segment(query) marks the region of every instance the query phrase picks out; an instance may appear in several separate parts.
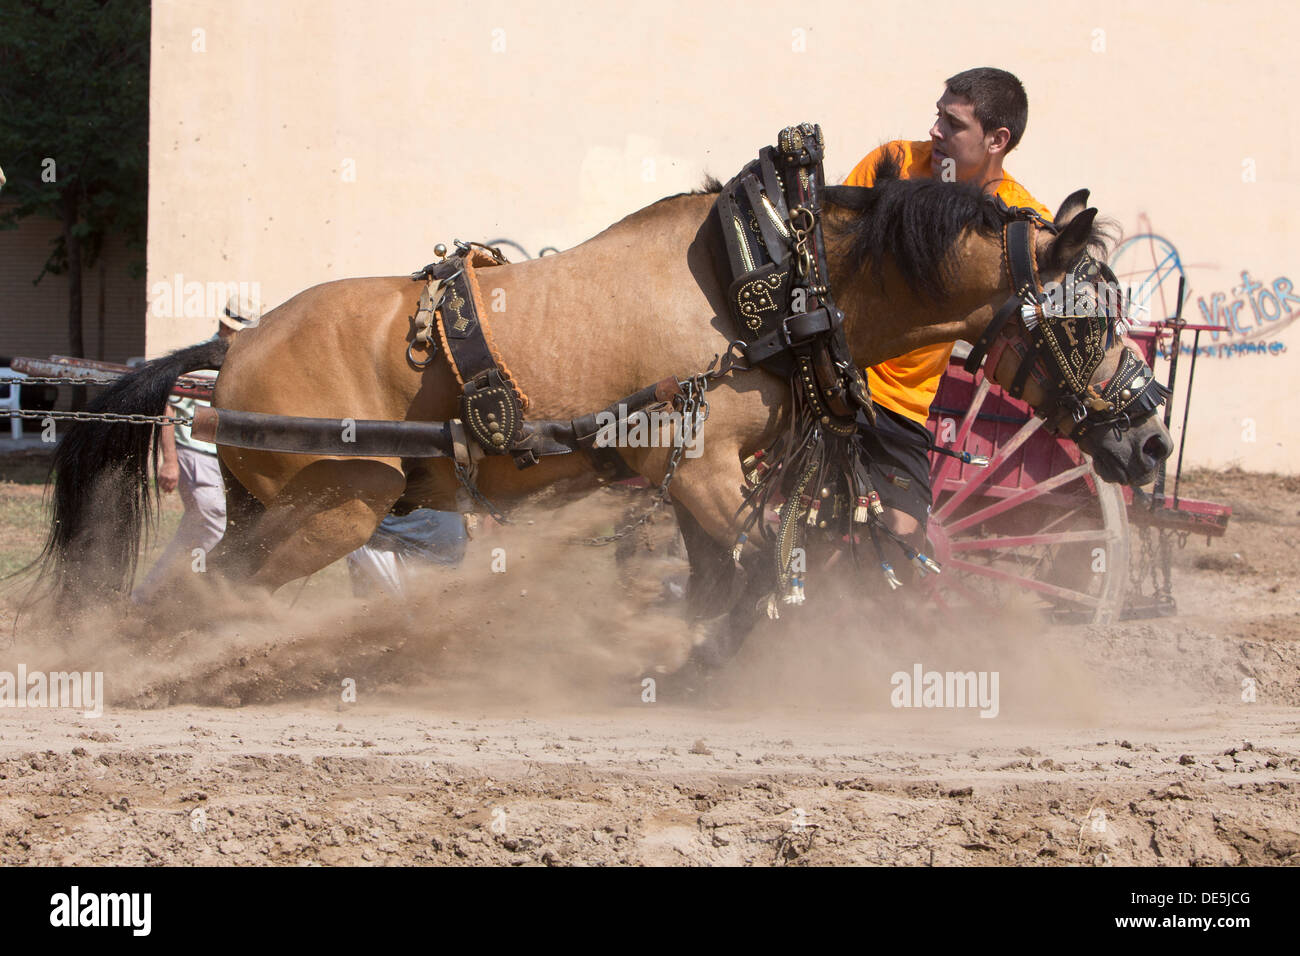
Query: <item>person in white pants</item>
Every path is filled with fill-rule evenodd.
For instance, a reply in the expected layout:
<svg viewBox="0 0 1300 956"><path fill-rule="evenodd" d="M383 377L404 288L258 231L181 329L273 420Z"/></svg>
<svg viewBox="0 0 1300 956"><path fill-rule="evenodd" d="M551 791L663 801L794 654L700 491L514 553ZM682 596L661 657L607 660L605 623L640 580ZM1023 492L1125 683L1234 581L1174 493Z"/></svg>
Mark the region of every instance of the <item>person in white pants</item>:
<svg viewBox="0 0 1300 956"><path fill-rule="evenodd" d="M160 428L158 441L161 458L157 478L160 489L167 494L178 490L184 507L184 514L175 535L146 578L131 594L132 601L143 603L155 596L167 578L185 563L192 568L200 558L195 556L195 549L201 549L205 569L207 555L223 536L226 523L225 489L218 462L216 445L194 438L188 425L178 423ZM256 326L260 320L260 308L255 301L234 294L226 304L216 335L228 339L242 330ZM173 396L169 401L168 415L192 417L195 406L210 404L200 399Z"/></svg>
<svg viewBox="0 0 1300 956"><path fill-rule="evenodd" d="M401 516L390 514L379 525L369 542L348 555L347 559L354 595L360 597L373 596L376 592L398 599L405 597L410 574L421 564L459 565L464 556L467 540L465 521L459 513L420 508Z"/></svg>

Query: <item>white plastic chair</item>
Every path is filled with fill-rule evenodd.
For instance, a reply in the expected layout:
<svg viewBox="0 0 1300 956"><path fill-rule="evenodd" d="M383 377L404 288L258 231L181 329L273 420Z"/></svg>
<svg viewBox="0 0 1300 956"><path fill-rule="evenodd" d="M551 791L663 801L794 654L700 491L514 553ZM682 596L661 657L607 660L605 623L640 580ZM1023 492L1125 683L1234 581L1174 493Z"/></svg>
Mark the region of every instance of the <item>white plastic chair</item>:
<svg viewBox="0 0 1300 956"><path fill-rule="evenodd" d="M0 408L18 409L21 407L20 400L20 380L27 378L26 374L15 371L10 368L0 368L0 385L8 385L8 397L0 399ZM23 436L22 419L17 417L9 417L11 436L14 441L21 441Z"/></svg>

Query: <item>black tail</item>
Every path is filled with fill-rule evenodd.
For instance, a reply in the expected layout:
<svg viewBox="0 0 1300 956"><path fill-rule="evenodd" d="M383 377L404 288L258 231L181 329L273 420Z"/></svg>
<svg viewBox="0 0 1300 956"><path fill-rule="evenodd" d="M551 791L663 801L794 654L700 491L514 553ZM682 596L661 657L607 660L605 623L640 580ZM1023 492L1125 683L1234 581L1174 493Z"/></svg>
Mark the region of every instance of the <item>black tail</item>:
<svg viewBox="0 0 1300 956"><path fill-rule="evenodd" d="M135 573L142 530L154 528L159 500L157 489L150 495L149 470L157 462L157 449L152 440L157 427L125 422L76 421L65 432L55 452L51 468L53 508L52 521L43 550L27 570L38 568L36 591L52 590L60 607L101 594L121 593L130 587ZM221 369L228 346L227 339L217 338L161 357L120 378L91 404L87 411L155 415L164 414L168 396L180 375L200 369Z"/></svg>

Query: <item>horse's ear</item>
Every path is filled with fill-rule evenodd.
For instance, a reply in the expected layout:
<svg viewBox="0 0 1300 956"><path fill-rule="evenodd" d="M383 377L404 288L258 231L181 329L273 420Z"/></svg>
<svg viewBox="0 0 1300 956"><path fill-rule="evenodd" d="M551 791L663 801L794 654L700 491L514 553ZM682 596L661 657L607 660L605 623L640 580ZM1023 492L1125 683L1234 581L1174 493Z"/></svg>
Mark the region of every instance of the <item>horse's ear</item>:
<svg viewBox="0 0 1300 956"><path fill-rule="evenodd" d="M1093 226L1098 210L1094 208L1087 208L1071 217L1067 225L1044 247L1040 247L1038 256L1040 272L1050 273L1062 270L1086 248L1091 237Z"/></svg>
<svg viewBox="0 0 1300 956"><path fill-rule="evenodd" d="M1087 207L1089 193L1089 189L1080 189L1070 195L1064 200L1054 218L1054 222L1059 228L1063 228L1079 213Z"/></svg>

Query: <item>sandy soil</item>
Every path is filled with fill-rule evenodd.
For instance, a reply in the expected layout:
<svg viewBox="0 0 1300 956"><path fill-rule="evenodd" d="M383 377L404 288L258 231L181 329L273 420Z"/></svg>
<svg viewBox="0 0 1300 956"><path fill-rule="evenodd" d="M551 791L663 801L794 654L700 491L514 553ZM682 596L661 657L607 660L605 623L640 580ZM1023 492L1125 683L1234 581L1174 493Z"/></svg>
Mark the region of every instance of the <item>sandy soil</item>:
<svg viewBox="0 0 1300 956"><path fill-rule="evenodd" d="M1296 558L1300 481L1230 473L1184 481L1183 495L1230 502L1236 511L1228 536L1209 547L1197 538L1176 554L1179 617L1101 627L1049 627L1035 617L973 622L960 632L927 632L860 596L811 604L759 629L733 665L700 700L677 701L671 670L689 646L670 590L682 562L653 527L631 563L571 543L572 535L605 531L626 504L611 497L600 511L559 509L475 543L461 574L431 574L408 606L347 598L347 579L334 569L272 600L227 594L149 619L101 614L55 633L29 618L0 657L0 669L102 669L109 705L99 719L69 709L0 710L0 864L863 864L949 865L1300 864L1300 563ZM902 709L891 706L891 674L924 669L999 672L999 715L985 720L974 709ZM494 547L505 549L507 572L489 570ZM1255 700L1242 700L1245 678L1254 681Z"/></svg>

